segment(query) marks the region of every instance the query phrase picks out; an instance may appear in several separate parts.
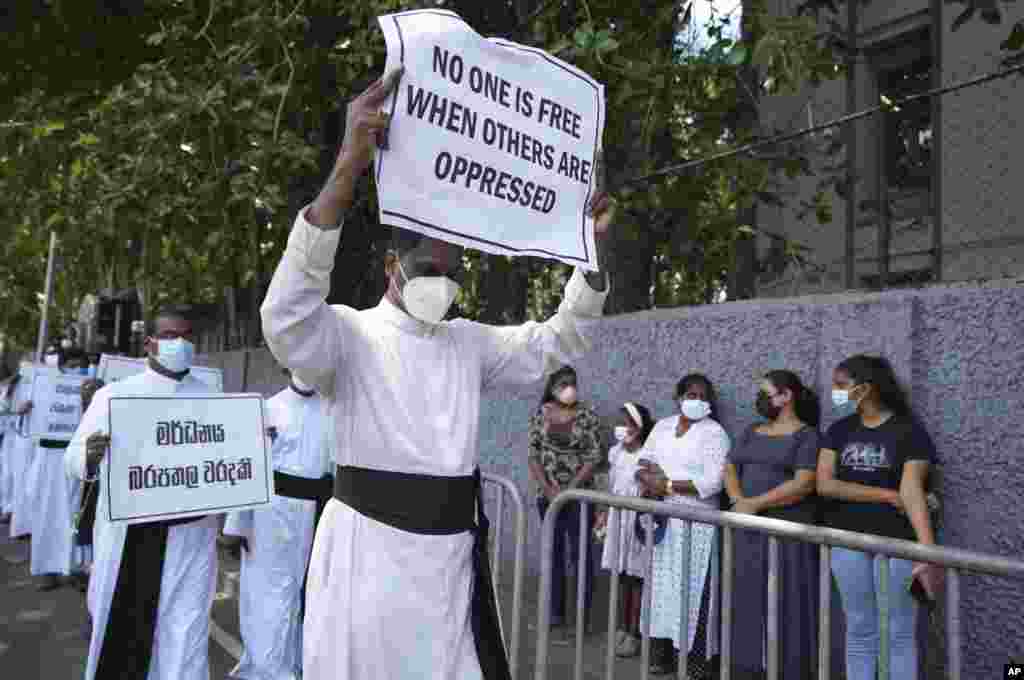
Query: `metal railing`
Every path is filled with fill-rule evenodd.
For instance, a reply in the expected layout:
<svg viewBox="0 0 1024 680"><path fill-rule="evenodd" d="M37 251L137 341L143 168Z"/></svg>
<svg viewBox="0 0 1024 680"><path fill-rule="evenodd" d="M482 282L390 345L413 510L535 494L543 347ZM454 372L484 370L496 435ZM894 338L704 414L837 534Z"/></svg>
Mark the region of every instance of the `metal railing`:
<svg viewBox="0 0 1024 680"><path fill-rule="evenodd" d="M1024 561L953 548L928 546L912 542L768 518L591 491L571 490L559 494L552 502L542 524L538 622L535 680L547 680L553 544L558 513L570 501L582 502L580 537L581 554L589 537L589 503L654 515L661 515L684 521L684 545L689 545L692 522L716 526L722 529L721 671L720 680L730 680L732 639L734 542L733 529L762 533L769 536L767 594L767 639L766 666L768 680L778 680L780 673L778 641L780 580L779 561L779 539L820 545L819 660L818 680L831 679L831 546L885 556L879 566L880 678L891 680L889 661L890 643L888 632L889 604L889 559L894 558L930 563L946 568L946 604L947 678L961 680L960 571L967 571L1000 576L1024 576ZM615 679L615 647L619 570L611 569L606 679ZM576 626L575 680L583 679L583 616L585 560L579 560ZM686 650L689 636L690 550L682 551L682 600L680 630L681 648ZM605 539L611 565L618 565L622 512L615 522L609 522ZM650 647L650 615L642 629L642 680L648 679ZM687 679L687 652L679 653L678 678ZM649 577L644 588L644 610L650 613L651 589ZM653 550L653 531L646 531L646 549L649 558ZM648 577L654 560L647 559Z"/></svg>
<svg viewBox="0 0 1024 680"><path fill-rule="evenodd" d="M498 487L494 502L495 511L491 517L491 568L496 599L500 605L500 569L502 562L502 545L504 514L504 501L506 496L512 500L515 541L513 545L514 558L513 577L512 611L509 634L506 640L506 649L512 678L516 678L520 657L520 639L522 612L523 581L527 524L524 501L520 492L514 482L504 477L488 473L482 471L481 476L484 485L485 501L488 486Z"/></svg>

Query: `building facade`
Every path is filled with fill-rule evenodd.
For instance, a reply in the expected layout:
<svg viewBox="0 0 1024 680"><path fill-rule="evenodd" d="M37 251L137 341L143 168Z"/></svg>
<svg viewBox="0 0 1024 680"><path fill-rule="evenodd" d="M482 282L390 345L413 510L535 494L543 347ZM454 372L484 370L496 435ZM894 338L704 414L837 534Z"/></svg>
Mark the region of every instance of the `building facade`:
<svg viewBox="0 0 1024 680"><path fill-rule="evenodd" d="M1024 81L1016 75L934 98L928 98L811 138L814 174L782 185L783 206L760 204L757 210L759 270L758 297L775 297L834 292L854 288L904 287L933 283L1013 278L1024 275L1024 192L1014 163L1024 156ZM762 102L761 119L768 131L789 131L822 122L931 89L956 84L1003 68L1000 46L1014 22L1024 18L1024 6L999 3L1005 12L1002 25L991 25L975 17L954 32L953 22L963 5L925 0L874 0L868 4L844 3L837 19L858 51L848 75L796 95L771 98ZM844 176L848 167L853 169L854 183L833 184L824 194L831 203L832 221L823 225L804 209L830 173ZM797 0L773 0L773 10L790 15L796 12ZM788 257L781 237L801 252L801 258ZM824 151L832 142L845 142L836 154Z"/></svg>

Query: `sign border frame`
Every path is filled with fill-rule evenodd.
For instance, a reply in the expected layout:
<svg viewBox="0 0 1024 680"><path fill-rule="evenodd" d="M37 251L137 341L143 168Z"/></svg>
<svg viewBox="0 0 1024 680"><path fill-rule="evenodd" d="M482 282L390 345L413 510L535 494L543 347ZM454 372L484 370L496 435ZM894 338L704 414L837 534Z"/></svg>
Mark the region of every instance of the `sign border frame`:
<svg viewBox="0 0 1024 680"><path fill-rule="evenodd" d="M178 513L163 513L114 518L113 511L110 478L110 467L114 447L110 447L105 458L106 465L107 519L111 524L131 525L163 521L160 519L170 516L181 518L193 516L197 519L211 515L224 514L232 509L250 506L251 504L238 504L193 511L185 511ZM240 399L257 400L259 404L260 431L265 433L265 405L263 397L257 394L198 394L178 397L160 396L112 396L108 403L116 401L148 401L219 400ZM265 459L264 476L269 479L269 488L273 489L273 472L265 437L261 437L264 459ZM108 432L113 433L113 409L108 407ZM272 499L273 491L269 491L262 502L269 505ZM147 521L135 521L141 518L153 518Z"/></svg>

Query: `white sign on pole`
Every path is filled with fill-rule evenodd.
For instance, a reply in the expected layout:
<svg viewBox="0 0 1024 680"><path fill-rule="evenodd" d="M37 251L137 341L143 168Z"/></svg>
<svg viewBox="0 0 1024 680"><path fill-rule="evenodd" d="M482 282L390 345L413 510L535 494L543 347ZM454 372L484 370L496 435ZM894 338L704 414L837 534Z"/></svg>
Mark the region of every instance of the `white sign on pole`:
<svg viewBox="0 0 1024 680"><path fill-rule="evenodd" d="M30 436L34 438L58 440L71 440L81 418L81 386L87 376L60 373L59 369L46 367L37 367L34 372L31 396L33 406L30 417Z"/></svg>
<svg viewBox="0 0 1024 680"><path fill-rule="evenodd" d="M102 354L97 370L97 377L108 384L144 372L147 359ZM192 366L189 371L195 378L203 382L216 392L223 393L223 370L216 368L197 366Z"/></svg>
<svg viewBox="0 0 1024 680"><path fill-rule="evenodd" d="M269 506L273 489L273 473L266 441L262 397L256 393L181 397L114 397L110 399L110 449L106 457L109 521L129 524L219 513Z"/></svg>
<svg viewBox="0 0 1024 680"><path fill-rule="evenodd" d="M417 10L378 17L387 45L387 73L402 65L406 70L386 110L392 114L387 149L379 151L376 169L381 222L493 254L542 256L594 271L597 267L592 219L587 215L587 203L596 190L596 168L605 118L604 87L582 71L538 49L495 38L484 39L451 11Z"/></svg>

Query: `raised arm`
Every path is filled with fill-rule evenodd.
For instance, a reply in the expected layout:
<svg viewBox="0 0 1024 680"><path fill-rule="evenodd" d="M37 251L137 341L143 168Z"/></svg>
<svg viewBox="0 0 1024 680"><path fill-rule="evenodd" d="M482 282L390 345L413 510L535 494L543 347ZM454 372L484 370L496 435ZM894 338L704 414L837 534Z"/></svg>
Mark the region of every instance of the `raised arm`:
<svg viewBox="0 0 1024 680"><path fill-rule="evenodd" d="M339 244L343 216L352 203L357 183L372 162L375 148L388 123L388 116L378 111L402 73L398 70L379 80L348 105L345 138L330 177L314 202L297 217L284 254L278 266L261 309L263 329L268 347L279 362L293 371L305 382L316 385L326 394L333 386L332 377L345 352L345 323L343 317L326 305L335 253Z"/></svg>
<svg viewBox="0 0 1024 680"><path fill-rule="evenodd" d="M474 330L473 341L483 348L483 386L532 384L564 364L571 364L580 359L591 347L588 332L600 318L609 289L608 277L605 271L586 273L576 268L567 283L562 301L556 314L543 323L529 322L517 326L497 327L461 321L452 322ZM605 242L614 218L614 204L607 196L597 195L591 205L591 211L595 218L595 234L598 243L599 263L604 259Z"/></svg>

